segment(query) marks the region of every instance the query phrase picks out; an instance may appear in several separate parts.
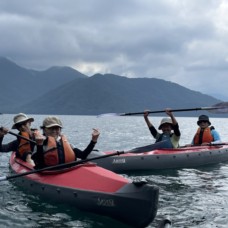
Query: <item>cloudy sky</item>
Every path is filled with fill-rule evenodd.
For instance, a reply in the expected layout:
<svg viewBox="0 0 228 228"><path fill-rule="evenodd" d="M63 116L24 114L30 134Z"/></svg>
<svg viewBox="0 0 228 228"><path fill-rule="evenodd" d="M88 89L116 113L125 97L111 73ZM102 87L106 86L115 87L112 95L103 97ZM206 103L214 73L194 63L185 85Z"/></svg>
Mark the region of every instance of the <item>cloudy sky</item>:
<svg viewBox="0 0 228 228"><path fill-rule="evenodd" d="M70 66L83 73L90 76L96 73L110 73L130 77L153 77L175 82L190 89L216 95L223 99L228 99L228 0L222 0L38 0L0 0L0 55L9 59L24 67L39 70L44 70L52 66Z"/></svg>

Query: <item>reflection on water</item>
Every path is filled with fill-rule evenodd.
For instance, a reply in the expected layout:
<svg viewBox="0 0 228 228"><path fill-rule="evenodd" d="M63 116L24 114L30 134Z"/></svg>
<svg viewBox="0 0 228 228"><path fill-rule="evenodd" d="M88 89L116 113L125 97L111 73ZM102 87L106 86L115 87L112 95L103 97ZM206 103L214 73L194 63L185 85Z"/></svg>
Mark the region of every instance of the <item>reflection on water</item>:
<svg viewBox="0 0 228 228"><path fill-rule="evenodd" d="M126 177L132 179L146 179L150 183L159 186L160 190L159 208L157 216L155 220L149 227L156 227L160 221L168 214L173 222L173 227L192 227L196 228L215 227L223 228L227 227L228 221L228 165L227 163L210 166L201 167L192 169L169 170L140 172L134 172L123 174ZM14 186L13 182L5 181L0 181L0 227L86 227L90 228L109 227L128 227L123 224L111 219L86 212L80 211L66 205L60 205L53 202L49 202L22 190ZM98 118L91 116L60 116L64 125L63 132L68 136L69 140L79 148L83 149L87 146L91 138L92 128L98 128L101 132L100 139L95 147L101 151L114 150L126 150L150 144L154 142L144 122L143 117L118 117ZM196 122L198 118L178 118L182 136L180 144L183 145L189 143L197 127ZM223 141L228 141L228 119L211 118L212 123L222 136ZM5 175L9 174L8 162L9 154L0 154L0 165L1 175ZM1 115L0 125L11 128L13 115ZM39 128L45 116L41 115L34 115L35 119L33 126ZM156 127L158 127L161 117L151 117ZM12 135L8 135L4 138L4 142L8 142L16 138Z"/></svg>

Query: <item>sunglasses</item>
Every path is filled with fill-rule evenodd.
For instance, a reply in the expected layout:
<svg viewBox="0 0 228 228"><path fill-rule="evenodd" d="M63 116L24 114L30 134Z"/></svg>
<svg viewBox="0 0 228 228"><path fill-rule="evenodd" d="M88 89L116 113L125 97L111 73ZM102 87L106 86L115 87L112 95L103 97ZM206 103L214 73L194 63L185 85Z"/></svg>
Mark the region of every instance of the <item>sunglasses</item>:
<svg viewBox="0 0 228 228"><path fill-rule="evenodd" d="M209 123L209 122L205 120L204 122L203 120L198 122L199 124L204 123Z"/></svg>
<svg viewBox="0 0 228 228"><path fill-rule="evenodd" d="M54 127L46 128L45 129L52 131L56 131L61 130L61 128L57 126L52 126Z"/></svg>

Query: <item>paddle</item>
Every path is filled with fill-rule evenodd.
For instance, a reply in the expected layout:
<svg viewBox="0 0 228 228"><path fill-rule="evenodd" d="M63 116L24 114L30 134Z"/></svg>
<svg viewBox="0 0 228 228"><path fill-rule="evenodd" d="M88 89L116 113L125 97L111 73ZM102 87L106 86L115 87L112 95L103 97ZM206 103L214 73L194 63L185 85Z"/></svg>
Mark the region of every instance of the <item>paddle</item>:
<svg viewBox="0 0 228 228"><path fill-rule="evenodd" d="M19 137L32 143L36 144L36 142L30 139L23 136L10 131L8 131L9 134Z"/></svg>
<svg viewBox="0 0 228 228"><path fill-rule="evenodd" d="M8 131L6 132L17 137L19 137L32 143L36 144L36 142L30 139L23 136L10 131ZM4 129L2 128L4 127L0 127L0 130Z"/></svg>
<svg viewBox="0 0 228 228"><path fill-rule="evenodd" d="M148 152L154 150L163 148L167 148L167 143L169 142L165 140L165 141L156 142L156 143L140 147L139 147L129 150L126 152L124 153L139 153Z"/></svg>
<svg viewBox="0 0 228 228"><path fill-rule="evenodd" d="M228 102L222 102L217 104L216 104L210 107L203 107L195 108L177 109L171 109L172 112L176 112L191 111L200 111L204 110L209 111L216 114L221 114L228 113ZM111 116L124 116L137 115L144 114L144 112L137 112L133 113L111 113L101 114L96 117ZM161 110L157 111L148 111L148 113L160 113L167 112L164 110Z"/></svg>
<svg viewBox="0 0 228 228"><path fill-rule="evenodd" d="M153 144L145 145L147 146L138 147L128 150L125 151L124 154L129 153L142 153L149 152L153 150L165 148L167 148L167 143L170 143L168 142L164 140L164 141L157 142ZM99 153L92 153L88 156L92 157L96 157L99 154L105 154L105 152L98 152L100 151L96 149L92 150Z"/></svg>
<svg viewBox="0 0 228 228"><path fill-rule="evenodd" d="M82 160L78 161L75 161L67 163L57 165L53 166L51 166L39 169L35 169L30 171L21 173L8 176L4 176L0 177L0 181L12 179L19 177L20 177L24 176L41 172L45 171L58 169L63 168L68 168L72 166L74 166L85 163L91 161L108 157L117 155L124 154L124 151L117 151L117 152L105 155L95 157Z"/></svg>

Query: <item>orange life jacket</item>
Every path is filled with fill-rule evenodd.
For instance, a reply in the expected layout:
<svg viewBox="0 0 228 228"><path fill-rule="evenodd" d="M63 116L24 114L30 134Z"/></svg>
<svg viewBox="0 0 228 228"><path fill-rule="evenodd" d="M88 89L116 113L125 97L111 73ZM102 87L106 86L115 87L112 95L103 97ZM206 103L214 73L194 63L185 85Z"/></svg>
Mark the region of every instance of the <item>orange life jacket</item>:
<svg viewBox="0 0 228 228"><path fill-rule="evenodd" d="M48 140L47 147L44 152L44 162L46 166L51 166L58 165L58 164L71 162L76 160L76 156L73 150L67 140L65 136L62 135L60 140L61 145L60 147L62 148L58 148L57 142L54 137L48 136L47 139ZM62 159L59 158L62 157Z"/></svg>
<svg viewBox="0 0 228 228"><path fill-rule="evenodd" d="M19 139L18 153L19 157L23 158L24 153L32 152L32 148L30 143L29 141L22 138ZM29 133L25 132L21 132L18 134L26 138L30 139L30 137Z"/></svg>
<svg viewBox="0 0 228 228"><path fill-rule="evenodd" d="M208 142L207 143L213 142L213 140L214 140L212 135L211 133L211 129L208 127L204 129L202 135L202 142L200 143L200 136L201 130L199 127L194 137L194 145L198 145L202 143Z"/></svg>

